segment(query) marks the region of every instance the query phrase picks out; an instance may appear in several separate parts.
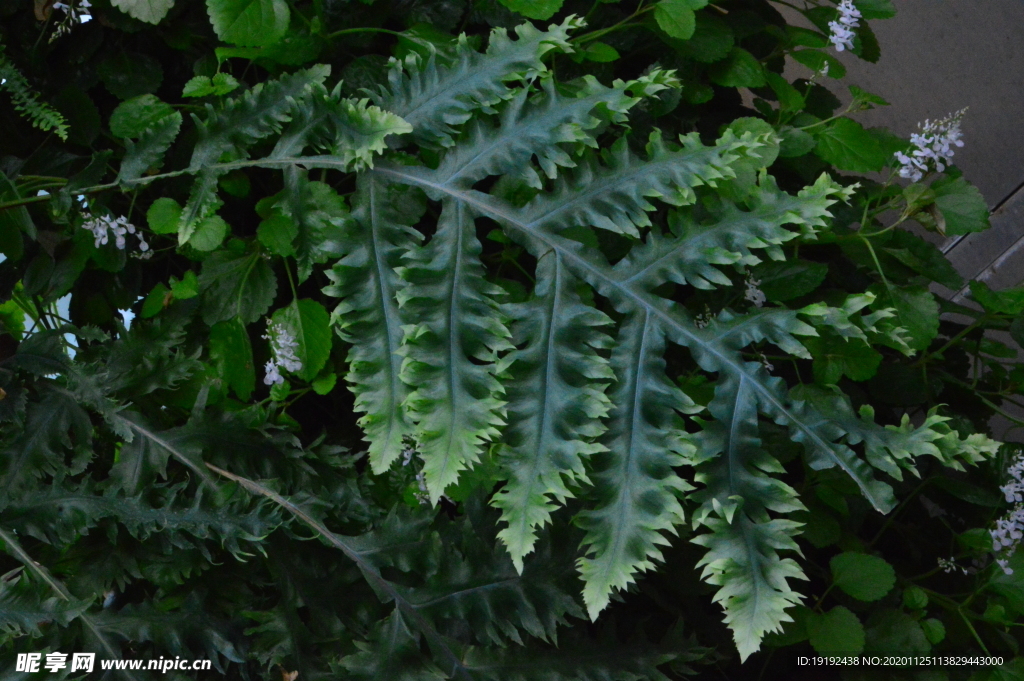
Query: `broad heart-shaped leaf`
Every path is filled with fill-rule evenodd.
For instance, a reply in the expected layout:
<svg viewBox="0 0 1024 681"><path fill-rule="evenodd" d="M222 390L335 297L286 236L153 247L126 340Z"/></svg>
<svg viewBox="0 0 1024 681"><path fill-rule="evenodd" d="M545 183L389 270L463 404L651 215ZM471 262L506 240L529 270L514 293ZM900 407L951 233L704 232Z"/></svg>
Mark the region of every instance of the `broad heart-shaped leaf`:
<svg viewBox="0 0 1024 681"><path fill-rule="evenodd" d="M517 76L532 77L546 70L541 58L552 49L572 53L568 32L582 24L574 15L543 33L527 23L516 28L517 40L511 40L504 29L496 29L490 36L486 55L471 49L464 37L460 38L452 56L432 55L425 60L415 52L393 65L389 73L389 89L374 96L375 102L385 110L393 112L410 124L417 139L447 146L451 146L454 127L469 119L475 109L491 107L510 97L512 93L505 83Z"/></svg>
<svg viewBox="0 0 1024 681"><path fill-rule="evenodd" d="M501 4L514 12L530 19L541 20L545 20L549 19L561 9L564 0L500 0Z"/></svg>
<svg viewBox="0 0 1024 681"><path fill-rule="evenodd" d="M399 273L408 284L398 291L399 304L409 323L404 326L402 380L416 389L404 402L415 425L415 439L424 462L423 473L432 504L437 502L446 487L456 481L460 472L477 462L485 444L499 436L498 426L504 425L503 387L496 376L503 373L502 355L510 348L510 334L493 299L501 290L485 281L479 258L481 247L475 233L474 216L464 203L446 200L436 231L426 247L409 255Z"/></svg>
<svg viewBox="0 0 1024 681"><path fill-rule="evenodd" d="M271 267L264 259L258 244L236 241L229 242L226 248L217 251L205 260L199 278L199 283L203 296L202 316L205 323L211 326L219 322L238 317L245 324L253 323L266 313L272 303L277 290L277 279Z"/></svg>
<svg viewBox="0 0 1024 681"><path fill-rule="evenodd" d="M152 24L158 24L167 14L174 4L174 0L112 0L111 4L126 13L130 16L141 21Z"/></svg>
<svg viewBox="0 0 1024 681"><path fill-rule="evenodd" d="M299 299L292 302L289 306L276 311L272 317L272 321L286 329L293 335L297 343L296 354L303 366L296 374L305 381L312 381L324 366L330 354L332 334L330 328L330 319L328 313L320 303L309 299Z"/></svg>
<svg viewBox="0 0 1024 681"><path fill-rule="evenodd" d="M583 460L603 448L594 441L606 429L601 421L611 405L603 390L615 377L607 362L597 351L612 346L612 339L599 328L611 324L610 318L583 303L575 289L580 283L567 271L558 254L552 254L538 262L537 284L531 301L508 308L509 316L517 321L512 330L515 349L510 355L511 379L508 385L508 421L500 463L507 485L492 499L492 504L502 510L502 521L509 525L497 535L505 543L517 569L522 572L524 556L532 552L537 536L537 529L550 522L551 512L574 495L568 485L588 482Z"/></svg>
<svg viewBox="0 0 1024 681"><path fill-rule="evenodd" d="M693 402L665 376L663 355L665 348L664 333L649 313L641 311L631 316L622 326L611 360L617 381L611 397L613 405L607 433L600 440L606 450L593 455L592 474L594 507L581 513L575 521L587 532L583 542L587 552L578 564L585 583L584 599L592 620L607 606L612 591L623 589L633 581L633 574L651 569L662 556L658 546L668 544L663 532L675 533L675 525L683 522L683 510L679 498L692 487L672 470L683 463L693 447L678 426L676 410L694 411Z"/></svg>
<svg viewBox="0 0 1024 681"><path fill-rule="evenodd" d="M983 231L989 228L989 211L985 200L978 189L961 177L952 180L943 178L934 182L931 186L936 195L935 204L941 215L944 226L941 231L948 236L956 236Z"/></svg>
<svg viewBox="0 0 1024 681"><path fill-rule="evenodd" d="M223 378L241 400L248 401L255 387L255 370L251 344L244 325L237 317L215 324L210 331L210 359L214 362Z"/></svg>
<svg viewBox="0 0 1024 681"><path fill-rule="evenodd" d="M389 185L373 174L358 178L353 217L356 224L344 235L345 255L327 274L332 283L324 293L342 299L331 318L339 335L352 345L348 353L349 371L346 378L355 397L355 410L364 414L359 421L369 443L369 459L374 472L381 473L388 469L404 448L403 439L413 433L413 426L402 405L412 389L400 379L402 330L403 322L396 295L405 284L395 271L405 254L417 248L423 237L412 228L424 210L422 194L418 189Z"/></svg>
<svg viewBox="0 0 1024 681"><path fill-rule="evenodd" d="M857 655L863 652L865 640L864 628L857 616L844 606L836 606L826 613L810 613L805 621L811 645L818 654L824 656L842 656Z"/></svg>
<svg viewBox="0 0 1024 681"><path fill-rule="evenodd" d="M847 552L831 558L830 565L835 584L846 593L861 601L876 601L885 596L895 585L896 578L894 570L884 559L867 554Z"/></svg>
<svg viewBox="0 0 1024 681"><path fill-rule="evenodd" d="M713 64L709 69L709 76L713 83L727 87L763 87L767 82L763 65L748 51L738 47L733 47L728 56L724 59Z"/></svg>
<svg viewBox="0 0 1024 681"><path fill-rule="evenodd" d="M207 0L207 7L212 25L217 36L226 42L243 47L255 47L271 45L279 40L287 31L290 18L289 8L285 0Z"/></svg>
<svg viewBox="0 0 1024 681"><path fill-rule="evenodd" d="M814 152L824 160L841 170L857 172L874 172L882 169L890 158L878 140L858 122L845 117L841 117L812 130L818 142Z"/></svg>

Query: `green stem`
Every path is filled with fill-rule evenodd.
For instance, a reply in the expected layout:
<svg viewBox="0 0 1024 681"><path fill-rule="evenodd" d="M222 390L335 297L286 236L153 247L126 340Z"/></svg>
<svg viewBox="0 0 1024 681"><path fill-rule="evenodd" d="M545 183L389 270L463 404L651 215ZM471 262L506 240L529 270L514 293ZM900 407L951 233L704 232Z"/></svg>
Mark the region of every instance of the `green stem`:
<svg viewBox="0 0 1024 681"><path fill-rule="evenodd" d="M903 511L911 500L931 481L931 477L924 480L902 500L898 506L889 514L882 526L871 541L867 545L867 549L873 547L876 543L892 524L901 511Z"/></svg>
<svg viewBox="0 0 1024 681"><path fill-rule="evenodd" d="M961 339L980 326L987 322L990 316L989 313L983 313L982 316L953 336L950 340L937 350L921 357L916 364L922 364L934 357L940 356L946 350Z"/></svg>

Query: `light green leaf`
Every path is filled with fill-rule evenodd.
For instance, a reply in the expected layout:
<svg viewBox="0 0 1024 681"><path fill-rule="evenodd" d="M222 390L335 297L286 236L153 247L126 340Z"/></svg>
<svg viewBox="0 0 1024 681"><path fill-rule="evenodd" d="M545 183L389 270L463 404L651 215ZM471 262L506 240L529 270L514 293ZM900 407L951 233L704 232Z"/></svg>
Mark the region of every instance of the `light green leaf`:
<svg viewBox="0 0 1024 681"><path fill-rule="evenodd" d="M935 181L931 186L936 195L935 204L943 218L939 223L939 231L948 236L957 236L986 230L990 227L987 203L977 188L962 178L953 179L943 178Z"/></svg>
<svg viewBox="0 0 1024 681"><path fill-rule="evenodd" d="M257 236L260 242L273 253L283 256L289 256L294 254L293 242L298 233L298 228L293 219L275 212L268 218L262 221L257 230Z"/></svg>
<svg viewBox="0 0 1024 681"><path fill-rule="evenodd" d="M215 32L221 40L235 45L256 47L271 45L283 37L289 25L290 15L287 3L283 0L207 0L207 9Z"/></svg>
<svg viewBox="0 0 1024 681"><path fill-rule="evenodd" d="M195 76L185 84L182 95L184 97L203 97L212 95L221 96L229 93L239 87L239 83L230 73L220 72L211 77L205 76Z"/></svg>
<svg viewBox="0 0 1024 681"><path fill-rule="evenodd" d="M790 52L790 57L817 73L822 71L827 64L828 66L828 77L835 79L840 79L844 77L846 73L846 68L840 60L828 53L813 49Z"/></svg>
<svg viewBox="0 0 1024 681"><path fill-rule="evenodd" d="M703 63L714 63L728 56L735 42L734 34L729 24L717 17L705 12L696 14L696 26L693 34L690 39L685 42L685 52L696 61Z"/></svg>
<svg viewBox="0 0 1024 681"><path fill-rule="evenodd" d="M989 312L1016 316L1024 312L1024 287L1019 286L998 291L992 291L984 281L970 281L971 296Z"/></svg>
<svg viewBox="0 0 1024 681"><path fill-rule="evenodd" d="M564 0L499 0L499 2L510 10L530 19L541 20L545 20L549 19L561 9Z"/></svg>
<svg viewBox="0 0 1024 681"><path fill-rule="evenodd" d="M871 172L881 170L889 159L878 140L857 122L845 117L841 117L826 124L812 129L817 140L815 151L819 157L841 170L857 172Z"/></svg>
<svg viewBox="0 0 1024 681"><path fill-rule="evenodd" d="M854 4L861 13L863 20L886 19L894 17L897 13L894 3L890 0L854 0Z"/></svg>
<svg viewBox="0 0 1024 681"><path fill-rule="evenodd" d="M229 230L227 223L220 217L216 215L211 215L200 221L188 242L196 250L205 252L212 251L219 247L223 241Z"/></svg>
<svg viewBox="0 0 1024 681"><path fill-rule="evenodd" d="M742 87L753 88L765 86L767 82L764 67L750 52L738 47L734 47L727 58L712 65L709 69L709 78L716 84L728 87Z"/></svg>
<svg viewBox="0 0 1024 681"><path fill-rule="evenodd" d="M195 297L199 294L198 281L196 274L192 270L188 270L180 281L175 277L171 276L171 285L170 290L174 298L180 300L189 299Z"/></svg>
<svg viewBox="0 0 1024 681"><path fill-rule="evenodd" d="M886 595L894 587L896 579L895 572L891 565L881 558L867 554L850 552L846 552L833 557L830 562L830 566L835 584L850 596L862 601L877 601Z"/></svg>
<svg viewBox="0 0 1024 681"><path fill-rule="evenodd" d="M124 139L138 137L148 128L164 118L174 114L174 109L168 104L151 94L145 94L122 102L111 114L109 125L111 133L116 137Z"/></svg>
<svg viewBox="0 0 1024 681"><path fill-rule="evenodd" d="M255 388L255 370L251 344L244 325L237 317L215 324L210 331L210 358L222 378L241 400L245 401L249 400Z"/></svg>
<svg viewBox="0 0 1024 681"><path fill-rule="evenodd" d="M865 630L857 616L844 606L838 606L825 613L810 613L805 621L811 645L818 654L824 656L844 656L859 655L863 650L865 642Z"/></svg>
<svg viewBox="0 0 1024 681"><path fill-rule="evenodd" d="M149 227L155 234L171 234L178 232L178 225L183 208L173 198L162 197L155 200L148 210L146 216Z"/></svg>
<svg viewBox="0 0 1024 681"><path fill-rule="evenodd" d="M306 381L312 381L324 366L330 354L331 344L330 316L320 303L309 299L301 299L274 313L272 319L275 324L280 324L295 336L297 344L296 355L302 363L302 368L295 374Z"/></svg>
<svg viewBox="0 0 1024 681"><path fill-rule="evenodd" d="M587 60L601 63L612 62L618 60L620 56L617 50L611 46L604 43L595 41L588 44L586 49L583 55Z"/></svg>
<svg viewBox="0 0 1024 681"><path fill-rule="evenodd" d="M655 5L654 16L659 27L670 37L685 40L690 38L693 34L696 26L694 10L707 5L707 0L662 0Z"/></svg>
<svg viewBox="0 0 1024 681"><path fill-rule="evenodd" d="M779 155L784 158L799 157L813 150L816 144L814 137L808 132L789 126L782 126L779 131L781 138Z"/></svg>
<svg viewBox="0 0 1024 681"><path fill-rule="evenodd" d="M150 293L146 296L141 309L141 317L144 319L150 318L161 312L169 301L170 289L161 282L154 286Z"/></svg>
<svg viewBox="0 0 1024 681"><path fill-rule="evenodd" d="M919 587L911 586L904 590L903 595L903 602L906 607L912 610L922 610L927 607L929 600L927 593Z"/></svg>
<svg viewBox="0 0 1024 681"><path fill-rule="evenodd" d="M111 0L111 4L135 19L152 24L158 24L167 14L174 4L174 0Z"/></svg>
<svg viewBox="0 0 1024 681"><path fill-rule="evenodd" d="M337 381L337 375L332 372L327 374L319 376L310 384L317 395L328 395L334 388Z"/></svg>
<svg viewBox="0 0 1024 681"><path fill-rule="evenodd" d="M931 618L920 621L920 626L929 642L934 646L944 640L946 633L944 625L941 620L934 618Z"/></svg>

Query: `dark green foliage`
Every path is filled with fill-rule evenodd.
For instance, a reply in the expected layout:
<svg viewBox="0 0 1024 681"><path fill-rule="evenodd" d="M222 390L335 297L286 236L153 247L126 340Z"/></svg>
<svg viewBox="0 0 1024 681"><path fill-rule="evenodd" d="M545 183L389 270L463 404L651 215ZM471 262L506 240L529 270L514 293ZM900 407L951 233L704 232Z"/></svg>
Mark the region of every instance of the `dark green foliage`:
<svg viewBox="0 0 1024 681"><path fill-rule="evenodd" d="M885 101L854 87L848 111L821 83L785 79L785 56L842 78L827 37L832 3L805 10L817 30L793 27L762 0L664 0L650 4L561 2L317 3L116 0L86 26L66 22L52 43L23 40L39 31L26 0L14 1L3 25L11 133L0 144L0 568L0 646L5 676L19 652L96 651L101 659L208 658L223 678L518 681L789 677L799 654L1016 654L1024 605L1024 553L1006 554L1010 575L993 563L991 534L1015 451L991 439L986 425L1024 386L1016 355L1024 296L970 282L980 312L937 299L929 285L964 286L939 249L901 225L909 219L941 234L967 234L988 226L978 192L954 171L905 186L842 177L892 168L905 142L847 116ZM879 47L865 21L893 15L888 0L857 0L864 18L853 54L874 61ZM106 128L90 132L78 108L99 111ZM70 126L39 102L53 95ZM736 87L753 91L753 110L741 106Z"/></svg>

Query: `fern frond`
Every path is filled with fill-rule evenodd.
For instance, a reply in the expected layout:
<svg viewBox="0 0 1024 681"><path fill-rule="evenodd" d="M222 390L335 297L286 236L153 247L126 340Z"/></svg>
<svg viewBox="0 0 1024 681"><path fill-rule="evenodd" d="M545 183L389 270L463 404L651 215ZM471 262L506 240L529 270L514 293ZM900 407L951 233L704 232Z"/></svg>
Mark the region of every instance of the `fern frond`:
<svg viewBox="0 0 1024 681"><path fill-rule="evenodd" d="M43 387L41 398L28 404L23 428L3 444L4 456L0 457L0 502L7 503L26 487L46 475L62 475L66 467L65 459L66 449L76 448L88 449L91 442L92 426L89 417L72 394L54 387Z"/></svg>
<svg viewBox="0 0 1024 681"><path fill-rule="evenodd" d="M26 635L37 637L43 635L39 625L55 624L59 626L65 626L84 612L89 606L88 600L72 599L63 599L53 593L49 585L34 579L20 570L15 573L6 573L0 581L0 642Z"/></svg>
<svg viewBox="0 0 1024 681"><path fill-rule="evenodd" d="M826 208L835 202L831 185L820 182L804 190L796 197L780 190L772 177L764 174L748 199L749 210L743 210L733 204L720 202L700 218L682 211L670 213L671 236L652 230L645 243L632 249L613 269L623 284L651 290L667 281L707 290L716 286L731 286L733 282L717 267L723 265L755 265L762 261L754 250L761 250L774 260L783 259L780 245L802 235L797 231L785 228L787 224L798 225L804 233L823 225L829 214Z"/></svg>
<svg viewBox="0 0 1024 681"><path fill-rule="evenodd" d="M511 379L508 383L508 426L504 432L505 447L499 461L508 484L493 497L492 505L502 510L502 521L508 525L498 535L506 546L518 571L523 572L523 558L533 550L538 528L548 524L552 511L574 495L569 486L589 482L583 460L603 448L595 441L605 430L602 420L611 405L603 390L616 378L607 361L596 351L610 348L613 340L600 328L613 322L601 312L584 304L576 290L580 283L566 269L559 255L553 252L539 261L534 296L529 302L510 307L509 316L517 321L513 327L513 344L518 348L509 355Z"/></svg>
<svg viewBox="0 0 1024 681"><path fill-rule="evenodd" d="M180 112L174 111L154 123L143 132L137 141L129 140L125 142L125 153L116 182L126 187L131 187L150 167L157 166L177 136L183 119Z"/></svg>
<svg viewBox="0 0 1024 681"><path fill-rule="evenodd" d="M393 112L411 125L417 140L447 146L452 146L455 128L468 120L474 110L492 111L494 106L513 95L506 82L512 80L531 80L545 69L541 60L549 51L573 52L568 36L570 31L581 26L583 22L571 15L559 25L552 25L548 31L540 31L527 23L516 28L517 40L511 40L504 29L495 29L491 34L485 55L472 49L464 35L460 37L452 55L431 54L427 59L414 53L401 61L393 61L389 74L389 89L373 94L375 102L384 109Z"/></svg>
<svg viewBox="0 0 1024 681"><path fill-rule="evenodd" d="M348 234L344 244L349 252L327 273L333 283L324 292L342 299L333 316L338 333L350 344L348 381L355 396L355 409L365 415L359 421L369 443L370 463L376 473L386 471L403 450L403 438L413 434L413 425L402 406L412 390L401 379L401 354L403 317L395 297L404 284L394 268L400 266L404 255L414 250L423 237L411 227L424 211L418 190L388 186L376 176L360 176L353 216L359 227Z"/></svg>
<svg viewBox="0 0 1024 681"><path fill-rule="evenodd" d="M409 133L412 127L398 116L369 104L369 100L355 100L342 97L340 84L329 93L319 82L311 87L311 93L299 103L290 121L267 159L272 161L300 155L307 149L325 152L353 170L372 166L372 157L384 151L386 136Z"/></svg>
<svg viewBox="0 0 1024 681"><path fill-rule="evenodd" d="M62 141L67 141L68 126L65 118L48 104L40 100L40 95L34 91L24 76L4 53L3 45L0 43L0 90L8 91L16 110L36 128L45 131L53 131Z"/></svg>
<svg viewBox="0 0 1024 681"><path fill-rule="evenodd" d="M758 434L758 399L747 376L724 374L716 386L715 397L707 408L715 420L704 425L704 430L695 437L698 465L695 479L706 486L692 497L701 504L693 519L694 526L706 525L714 535L698 535L693 541L710 549L697 565L705 565L704 576L710 583L722 586L715 598L723 607L740 654L744 659L758 648L762 638L767 632L780 630L781 623L791 619L783 611L801 599L788 584L787 578L806 579L792 558L780 559L776 552L783 549L797 549L793 537L799 524L788 520L771 520L768 512L787 513L803 509L794 489L770 475L785 472L777 460L763 449ZM746 368L755 376L765 373L759 364L747 363Z"/></svg>
<svg viewBox="0 0 1024 681"><path fill-rule="evenodd" d="M504 424L503 388L496 376L503 372L501 355L510 349L509 332L493 298L502 291L485 280L472 211L460 202L446 201L436 232L424 249L410 253L399 273L408 285L398 291L398 302L410 323L404 325L402 380L416 389L404 401L414 425L417 448L424 461L423 473L432 504L437 502L447 486L457 481L459 472L477 463L486 443L499 435L498 427Z"/></svg>
<svg viewBox="0 0 1024 681"><path fill-rule="evenodd" d="M546 178L556 178L559 167L572 167L576 164L560 144L578 144L597 146L592 131L604 122L622 122L629 109L639 101L639 97L631 97L626 93L631 84L617 81L612 88L605 87L589 75L578 90L569 97L560 93L550 78L542 80L543 93L530 98L531 88L522 88L504 108L497 129L481 118L474 119L460 143L446 153L434 176L434 180L448 186L467 188L486 176L507 175L520 179L530 186L540 188L542 181L532 162L534 155Z"/></svg>
<svg viewBox="0 0 1024 681"><path fill-rule="evenodd" d="M656 198L675 206L687 205L695 200L694 188L706 184L714 185L716 181L734 175L728 164L761 144L748 133L741 140L725 136L718 147L707 147L701 144L696 133L681 137L682 148L666 143L658 133L652 133L647 146L647 159L630 151L626 138L621 138L609 149L597 154L589 154L573 174L560 178L553 192L538 195L517 217L532 229L555 233L570 227L585 225L633 236L639 236L638 228L650 226L649 212L656 207L647 199Z"/></svg>
<svg viewBox="0 0 1024 681"><path fill-rule="evenodd" d="M594 507L580 513L576 521L586 532L583 542L587 554L579 560L579 569L585 583L584 599L592 620L607 606L612 591L624 588L633 581L635 574L652 568L661 555L659 547L668 543L663 532L674 533L676 525L684 521L680 498L692 487L678 476L672 468L684 464L692 446L679 428L677 412L700 409L665 376L665 335L654 318L645 311L636 311L622 324L611 361L617 380L612 396L613 407L607 433L600 439L606 450L592 456Z"/></svg>
<svg viewBox="0 0 1024 681"><path fill-rule="evenodd" d="M206 121L192 115L197 127L198 138L189 166L191 172L196 173L226 157L228 161L246 158L250 147L258 141L280 131L300 107L300 103L309 101L311 92L323 83L330 73L330 66L317 65L307 69L286 75L278 79L258 84L240 96L226 101L220 111L208 103Z"/></svg>
<svg viewBox="0 0 1024 681"><path fill-rule="evenodd" d="M79 485L55 485L12 501L5 509L5 524L24 536L32 536L59 547L67 546L86 534L106 518L113 518L133 536L142 540L159 533L172 544L180 547L184 534L193 541L211 539L239 558L248 556L242 544L259 549L259 543L282 523L279 510L266 505L224 504L205 499L201 489L185 506L179 503L186 485L163 486L153 485L133 496L99 492L87 481Z"/></svg>

